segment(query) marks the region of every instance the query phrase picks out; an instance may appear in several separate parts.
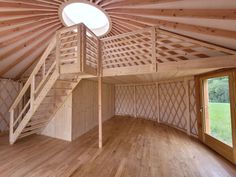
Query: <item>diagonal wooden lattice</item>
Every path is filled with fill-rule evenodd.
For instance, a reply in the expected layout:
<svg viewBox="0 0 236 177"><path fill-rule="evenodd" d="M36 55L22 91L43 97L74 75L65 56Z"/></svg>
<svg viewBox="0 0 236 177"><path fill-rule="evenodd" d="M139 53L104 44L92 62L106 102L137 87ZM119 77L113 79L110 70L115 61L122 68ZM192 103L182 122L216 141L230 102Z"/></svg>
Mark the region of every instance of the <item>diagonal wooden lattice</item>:
<svg viewBox="0 0 236 177"><path fill-rule="evenodd" d="M205 43L189 38L159 29L155 27L145 29L119 35L102 39L102 55L103 73L106 75L122 75L123 72L127 74L131 73L135 74L139 73L149 73L154 71L158 70L158 64L168 63L173 62L177 62L185 60L191 60L202 59L235 55L235 51L228 50L224 48L219 47Z"/></svg>
<svg viewBox="0 0 236 177"><path fill-rule="evenodd" d="M116 85L115 89L116 95L115 101L116 105L116 115L126 115L135 116L141 118L153 120L157 121L158 116L160 123L164 123L183 130L190 133L191 135L198 136L197 122L196 109L195 86L195 82L193 79L181 80L161 82L156 85L156 83L145 84L127 85Z"/></svg>
<svg viewBox="0 0 236 177"><path fill-rule="evenodd" d="M9 80L1 79L0 82L0 132L3 132L8 130L9 128L9 119L10 115L9 114L9 109L12 104L14 101L20 90L20 83Z"/></svg>
<svg viewBox="0 0 236 177"><path fill-rule="evenodd" d="M125 115L134 116L134 86L128 86L124 85L122 86L116 86L115 89L116 90L115 97L115 114L118 115Z"/></svg>
<svg viewBox="0 0 236 177"><path fill-rule="evenodd" d="M198 42L172 33L161 30L156 30L156 59L157 63L171 62L175 62L183 60L200 59L221 56L230 55L233 53L226 53L226 52L222 50L222 52L218 47L218 50Z"/></svg>
<svg viewBox="0 0 236 177"><path fill-rule="evenodd" d="M186 95L186 93L184 85L184 81L175 81L177 82L172 82L162 83L158 84L159 94L160 115L159 121L164 123L169 124L183 130L187 130L187 118L185 117L186 105L185 99Z"/></svg>
<svg viewBox="0 0 236 177"><path fill-rule="evenodd" d="M156 120L157 116L156 115L157 109L156 98L157 100L156 93L156 84L149 84L147 85L139 85L135 86L135 104L136 116L142 118L154 120Z"/></svg>
<svg viewBox="0 0 236 177"><path fill-rule="evenodd" d="M152 63L152 33L151 29L147 29L145 30L140 30L136 32L124 34L117 37L106 38L102 40L103 43L102 46L103 69L116 68L125 67L136 66L147 65Z"/></svg>
<svg viewBox="0 0 236 177"><path fill-rule="evenodd" d="M189 88L189 107L190 123L190 133L197 136L198 135L197 118L196 101L195 85L195 81L193 80L189 80L188 84Z"/></svg>

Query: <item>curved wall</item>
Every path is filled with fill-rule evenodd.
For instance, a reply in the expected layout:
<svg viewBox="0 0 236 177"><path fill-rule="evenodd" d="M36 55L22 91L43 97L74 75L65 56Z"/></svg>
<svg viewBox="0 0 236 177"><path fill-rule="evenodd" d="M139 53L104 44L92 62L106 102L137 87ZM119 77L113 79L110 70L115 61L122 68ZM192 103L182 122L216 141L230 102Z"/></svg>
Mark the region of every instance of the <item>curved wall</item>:
<svg viewBox="0 0 236 177"><path fill-rule="evenodd" d="M121 116L129 116L152 120L161 123L163 123L181 130L185 132L190 135L197 136L197 120L196 111L195 88L195 82L193 78L185 78L176 80L166 81L144 84L131 84L115 85L115 114Z"/></svg>

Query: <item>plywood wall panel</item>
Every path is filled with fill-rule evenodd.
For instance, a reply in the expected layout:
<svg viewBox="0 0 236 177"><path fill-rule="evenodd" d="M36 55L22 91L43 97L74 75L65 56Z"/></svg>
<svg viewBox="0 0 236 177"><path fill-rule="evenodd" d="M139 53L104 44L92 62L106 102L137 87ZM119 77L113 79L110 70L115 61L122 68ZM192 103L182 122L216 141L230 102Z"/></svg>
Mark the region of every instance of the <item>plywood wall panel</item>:
<svg viewBox="0 0 236 177"><path fill-rule="evenodd" d="M10 106L12 105L20 90L21 86L22 85L18 82L12 81L13 80L0 79L0 132L3 132L8 131L9 127L9 121L10 117L9 110Z"/></svg>
<svg viewBox="0 0 236 177"><path fill-rule="evenodd" d="M96 126L98 123L98 86L96 81L84 80L82 80L73 92L72 107L73 107L72 112L72 138L74 139L85 133ZM110 84L103 84L102 106L103 110L103 121L107 120L112 117L114 116L114 86Z"/></svg>
<svg viewBox="0 0 236 177"><path fill-rule="evenodd" d="M52 119L45 128L42 132L41 134L52 137L68 141L71 141L72 139L72 99L72 94L68 96L64 103L56 113Z"/></svg>

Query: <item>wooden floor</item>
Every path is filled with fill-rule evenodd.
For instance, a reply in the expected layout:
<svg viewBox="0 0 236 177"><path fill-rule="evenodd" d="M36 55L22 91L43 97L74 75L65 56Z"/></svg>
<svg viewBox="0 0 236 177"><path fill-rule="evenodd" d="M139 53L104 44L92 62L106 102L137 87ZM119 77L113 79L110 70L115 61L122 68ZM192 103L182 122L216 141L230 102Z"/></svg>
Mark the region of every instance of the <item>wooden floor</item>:
<svg viewBox="0 0 236 177"><path fill-rule="evenodd" d="M148 121L129 118L113 118L105 123L104 127L104 147L101 151L97 147L97 130L94 129L71 143L38 135L27 138L17 142L14 146L8 146L6 137L0 137L0 176L6 177L10 176L17 177L47 177L60 176L64 177L68 176L77 177L118 177L122 176L129 177L188 177L201 176L205 177L232 176L236 176L236 167L194 139L177 130L161 125L157 125L152 122Z"/></svg>

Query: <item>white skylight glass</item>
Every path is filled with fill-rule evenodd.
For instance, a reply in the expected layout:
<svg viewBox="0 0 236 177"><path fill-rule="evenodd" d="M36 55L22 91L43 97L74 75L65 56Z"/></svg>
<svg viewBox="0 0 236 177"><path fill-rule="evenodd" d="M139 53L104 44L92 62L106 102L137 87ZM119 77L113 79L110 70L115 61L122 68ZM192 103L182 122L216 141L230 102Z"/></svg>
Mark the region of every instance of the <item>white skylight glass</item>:
<svg viewBox="0 0 236 177"><path fill-rule="evenodd" d="M109 20L106 14L101 10L92 5L84 3L72 3L66 6L65 6L62 12L62 17L64 22L67 26L71 26L79 23L83 23L98 36L101 36L105 34L109 31L110 27Z"/></svg>

